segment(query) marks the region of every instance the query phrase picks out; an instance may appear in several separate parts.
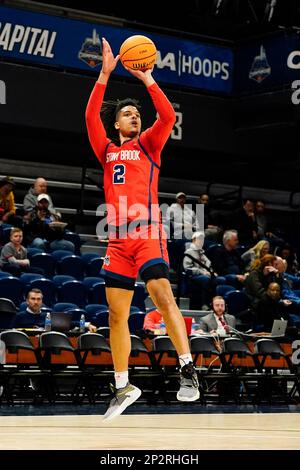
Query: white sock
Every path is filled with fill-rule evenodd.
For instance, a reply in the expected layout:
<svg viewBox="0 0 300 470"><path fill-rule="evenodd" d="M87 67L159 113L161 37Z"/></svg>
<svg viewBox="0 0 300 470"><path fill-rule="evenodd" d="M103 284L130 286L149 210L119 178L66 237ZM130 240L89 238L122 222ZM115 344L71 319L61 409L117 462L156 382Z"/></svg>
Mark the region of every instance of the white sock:
<svg viewBox="0 0 300 470"><path fill-rule="evenodd" d="M117 389L124 388L127 384L129 379L128 378L128 369L127 371L119 372L115 372L114 374L116 386Z"/></svg>
<svg viewBox="0 0 300 470"><path fill-rule="evenodd" d="M188 354L183 354L179 356L179 362L181 367L182 367L187 364L191 362L193 362L193 361L192 357L190 353L186 353Z"/></svg>

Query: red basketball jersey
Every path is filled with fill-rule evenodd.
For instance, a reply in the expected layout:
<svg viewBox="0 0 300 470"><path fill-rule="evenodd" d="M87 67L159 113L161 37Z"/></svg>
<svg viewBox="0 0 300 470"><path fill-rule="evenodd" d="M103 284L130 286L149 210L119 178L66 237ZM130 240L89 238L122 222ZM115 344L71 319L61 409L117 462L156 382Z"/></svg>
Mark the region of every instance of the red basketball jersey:
<svg viewBox="0 0 300 470"><path fill-rule="evenodd" d="M160 167L160 153L170 135L173 126L175 122L175 113L171 104L158 85L154 84L147 88L159 116L153 126L142 132L138 141L134 140L127 141L120 146L116 145L108 139L102 122L100 118L100 111L106 86L96 83L89 100L86 112L86 120L90 142L97 157L104 169L104 186L105 196L108 212L107 220L109 225L118 226L137 219L141 221L159 221L158 199L158 178Z"/></svg>

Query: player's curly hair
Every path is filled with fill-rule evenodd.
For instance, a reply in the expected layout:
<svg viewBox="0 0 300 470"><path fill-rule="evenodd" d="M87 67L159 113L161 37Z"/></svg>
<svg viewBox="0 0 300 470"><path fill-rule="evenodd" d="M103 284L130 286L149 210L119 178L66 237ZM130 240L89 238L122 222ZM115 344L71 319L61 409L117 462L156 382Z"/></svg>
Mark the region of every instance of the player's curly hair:
<svg viewBox="0 0 300 470"><path fill-rule="evenodd" d="M107 101L103 102L102 108L100 114L101 118L107 134L107 137L112 140L115 144L119 145L120 144L118 131L114 125L117 119L117 115L121 109L127 106L133 106L140 110L141 106L137 100L130 98L125 98L127 99L112 101Z"/></svg>

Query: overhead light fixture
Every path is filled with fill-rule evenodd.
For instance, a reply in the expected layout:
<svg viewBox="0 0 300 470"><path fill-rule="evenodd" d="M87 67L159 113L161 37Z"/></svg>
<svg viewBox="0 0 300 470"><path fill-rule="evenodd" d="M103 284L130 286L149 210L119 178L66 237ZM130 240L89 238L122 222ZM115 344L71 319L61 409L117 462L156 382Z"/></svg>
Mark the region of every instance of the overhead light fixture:
<svg viewBox="0 0 300 470"><path fill-rule="evenodd" d="M266 22L271 22L277 2L277 0L271 0L267 1L265 9L264 18Z"/></svg>
<svg viewBox="0 0 300 470"><path fill-rule="evenodd" d="M224 0L214 0L214 9L213 14L216 16L218 16L220 13L225 2Z"/></svg>

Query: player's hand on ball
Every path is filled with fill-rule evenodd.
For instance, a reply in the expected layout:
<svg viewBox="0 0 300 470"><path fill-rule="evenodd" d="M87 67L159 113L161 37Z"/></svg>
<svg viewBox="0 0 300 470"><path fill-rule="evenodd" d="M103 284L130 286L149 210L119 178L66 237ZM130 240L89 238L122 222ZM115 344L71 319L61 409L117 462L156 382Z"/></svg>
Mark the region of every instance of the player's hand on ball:
<svg viewBox="0 0 300 470"><path fill-rule="evenodd" d="M118 54L115 58L114 56L109 43L105 38L102 38L102 72L106 74L110 74L115 68L117 64L120 57Z"/></svg>

